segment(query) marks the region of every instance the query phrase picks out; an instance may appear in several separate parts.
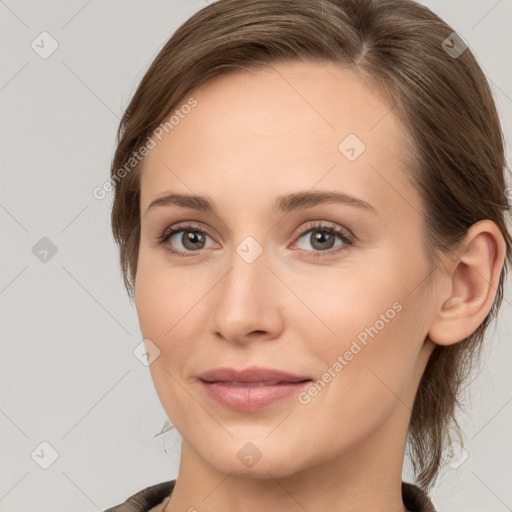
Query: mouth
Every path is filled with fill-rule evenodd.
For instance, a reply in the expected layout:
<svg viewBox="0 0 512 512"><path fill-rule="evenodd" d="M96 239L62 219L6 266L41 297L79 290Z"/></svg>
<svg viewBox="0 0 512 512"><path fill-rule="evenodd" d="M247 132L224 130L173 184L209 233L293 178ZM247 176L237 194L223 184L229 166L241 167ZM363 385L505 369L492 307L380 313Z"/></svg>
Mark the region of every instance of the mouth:
<svg viewBox="0 0 512 512"><path fill-rule="evenodd" d="M312 379L306 379L294 381L259 381L255 382L231 381L208 381L201 379L199 379L208 384L219 384L227 386L242 387L251 387L272 386L292 384L297 384L305 382L310 382Z"/></svg>
<svg viewBox="0 0 512 512"><path fill-rule="evenodd" d="M293 374L280 370L253 366L248 368L238 370L234 368L223 367L207 371L197 377L202 381L211 383L216 382L234 385L241 385L248 384L264 386L270 386L288 383L296 383L311 380L311 376Z"/></svg>
<svg viewBox="0 0 512 512"><path fill-rule="evenodd" d="M221 407L239 412L255 412L280 403L285 404L286 400L296 395L312 382L311 378L291 381L255 381L251 382L229 381L208 381L200 379L200 385L205 396Z"/></svg>

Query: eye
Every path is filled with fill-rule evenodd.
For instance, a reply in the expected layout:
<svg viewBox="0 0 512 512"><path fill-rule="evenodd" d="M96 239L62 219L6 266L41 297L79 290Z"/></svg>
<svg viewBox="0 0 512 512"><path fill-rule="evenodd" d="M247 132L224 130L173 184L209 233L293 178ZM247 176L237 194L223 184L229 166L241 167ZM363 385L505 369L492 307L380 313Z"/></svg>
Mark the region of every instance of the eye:
<svg viewBox="0 0 512 512"><path fill-rule="evenodd" d="M306 225L301 229L297 243L304 238L306 242L311 244L314 250L303 249L306 254L315 257L324 257L339 253L345 250L354 243L354 238L341 228L320 223ZM159 243L163 245L165 250L171 254L183 257L194 256L189 253L198 252L208 247L206 245L207 238L210 238L207 232L197 226L190 224L182 224L166 230L159 239ZM336 246L336 238L341 242ZM176 245L179 249L175 249Z"/></svg>
<svg viewBox="0 0 512 512"><path fill-rule="evenodd" d="M311 225L304 227L299 234L298 244L302 238L313 247L313 251L306 249L305 252L314 257L324 257L339 253L345 250L354 243L352 236L339 227L321 224ZM335 247L336 238L341 242ZM334 247L338 248L333 250Z"/></svg>
<svg viewBox="0 0 512 512"><path fill-rule="evenodd" d="M160 238L159 242L164 245L166 251L179 256L186 256L185 252L194 252L199 251L205 248L206 238L210 238L204 230L196 226L187 224L189 225L180 225L167 230L164 233ZM171 247L178 243L181 244L183 248L178 247L179 251L174 249ZM168 241L172 243L167 244Z"/></svg>

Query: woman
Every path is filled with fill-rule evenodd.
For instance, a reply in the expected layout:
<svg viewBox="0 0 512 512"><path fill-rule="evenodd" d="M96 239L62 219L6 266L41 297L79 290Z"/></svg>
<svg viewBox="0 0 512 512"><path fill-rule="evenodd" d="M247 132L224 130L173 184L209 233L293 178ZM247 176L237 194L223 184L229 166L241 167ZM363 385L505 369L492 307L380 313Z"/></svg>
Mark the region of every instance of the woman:
<svg viewBox="0 0 512 512"><path fill-rule="evenodd" d="M512 244L504 216L511 211L505 194L503 137L489 85L471 52L448 25L426 8L410 0L290 0L286 1L220 0L195 13L168 41L145 74L121 121L110 177L115 188L112 223L128 293L135 301L153 382L168 417L183 438L178 479L147 487L110 511L245 510L320 510L436 511L428 493L439 472L443 453L459 432L454 415L464 377L479 354L485 332L500 307ZM409 447L417 483L401 482L405 449Z"/></svg>

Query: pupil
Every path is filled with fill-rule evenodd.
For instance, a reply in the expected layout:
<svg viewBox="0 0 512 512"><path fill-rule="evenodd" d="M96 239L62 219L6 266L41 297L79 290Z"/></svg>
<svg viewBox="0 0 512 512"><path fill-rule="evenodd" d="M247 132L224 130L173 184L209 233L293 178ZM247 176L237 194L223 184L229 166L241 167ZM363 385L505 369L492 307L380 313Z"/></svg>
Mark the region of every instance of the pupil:
<svg viewBox="0 0 512 512"><path fill-rule="evenodd" d="M201 242L201 237L198 233L189 231L185 239L186 244L189 243L193 245L199 243L197 242Z"/></svg>
<svg viewBox="0 0 512 512"><path fill-rule="evenodd" d="M316 232L316 235L314 235L314 243L318 243L319 241L320 248L323 248L322 245L326 246L325 242L332 236L330 234L323 232Z"/></svg>

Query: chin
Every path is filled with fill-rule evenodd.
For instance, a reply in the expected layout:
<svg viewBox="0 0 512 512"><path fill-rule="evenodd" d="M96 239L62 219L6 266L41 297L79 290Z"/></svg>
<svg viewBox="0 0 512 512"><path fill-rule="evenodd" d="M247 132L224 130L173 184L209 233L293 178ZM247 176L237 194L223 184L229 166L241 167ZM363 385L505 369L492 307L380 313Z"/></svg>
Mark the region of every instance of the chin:
<svg viewBox="0 0 512 512"><path fill-rule="evenodd" d="M283 450L275 449L270 445L265 446L260 442L253 443L249 441L242 442L234 442L220 452L210 452L207 454L203 454L204 459L217 471L235 477L257 479L282 478L300 470L299 463L302 461L297 458L296 450ZM297 467L293 467L296 463Z"/></svg>

